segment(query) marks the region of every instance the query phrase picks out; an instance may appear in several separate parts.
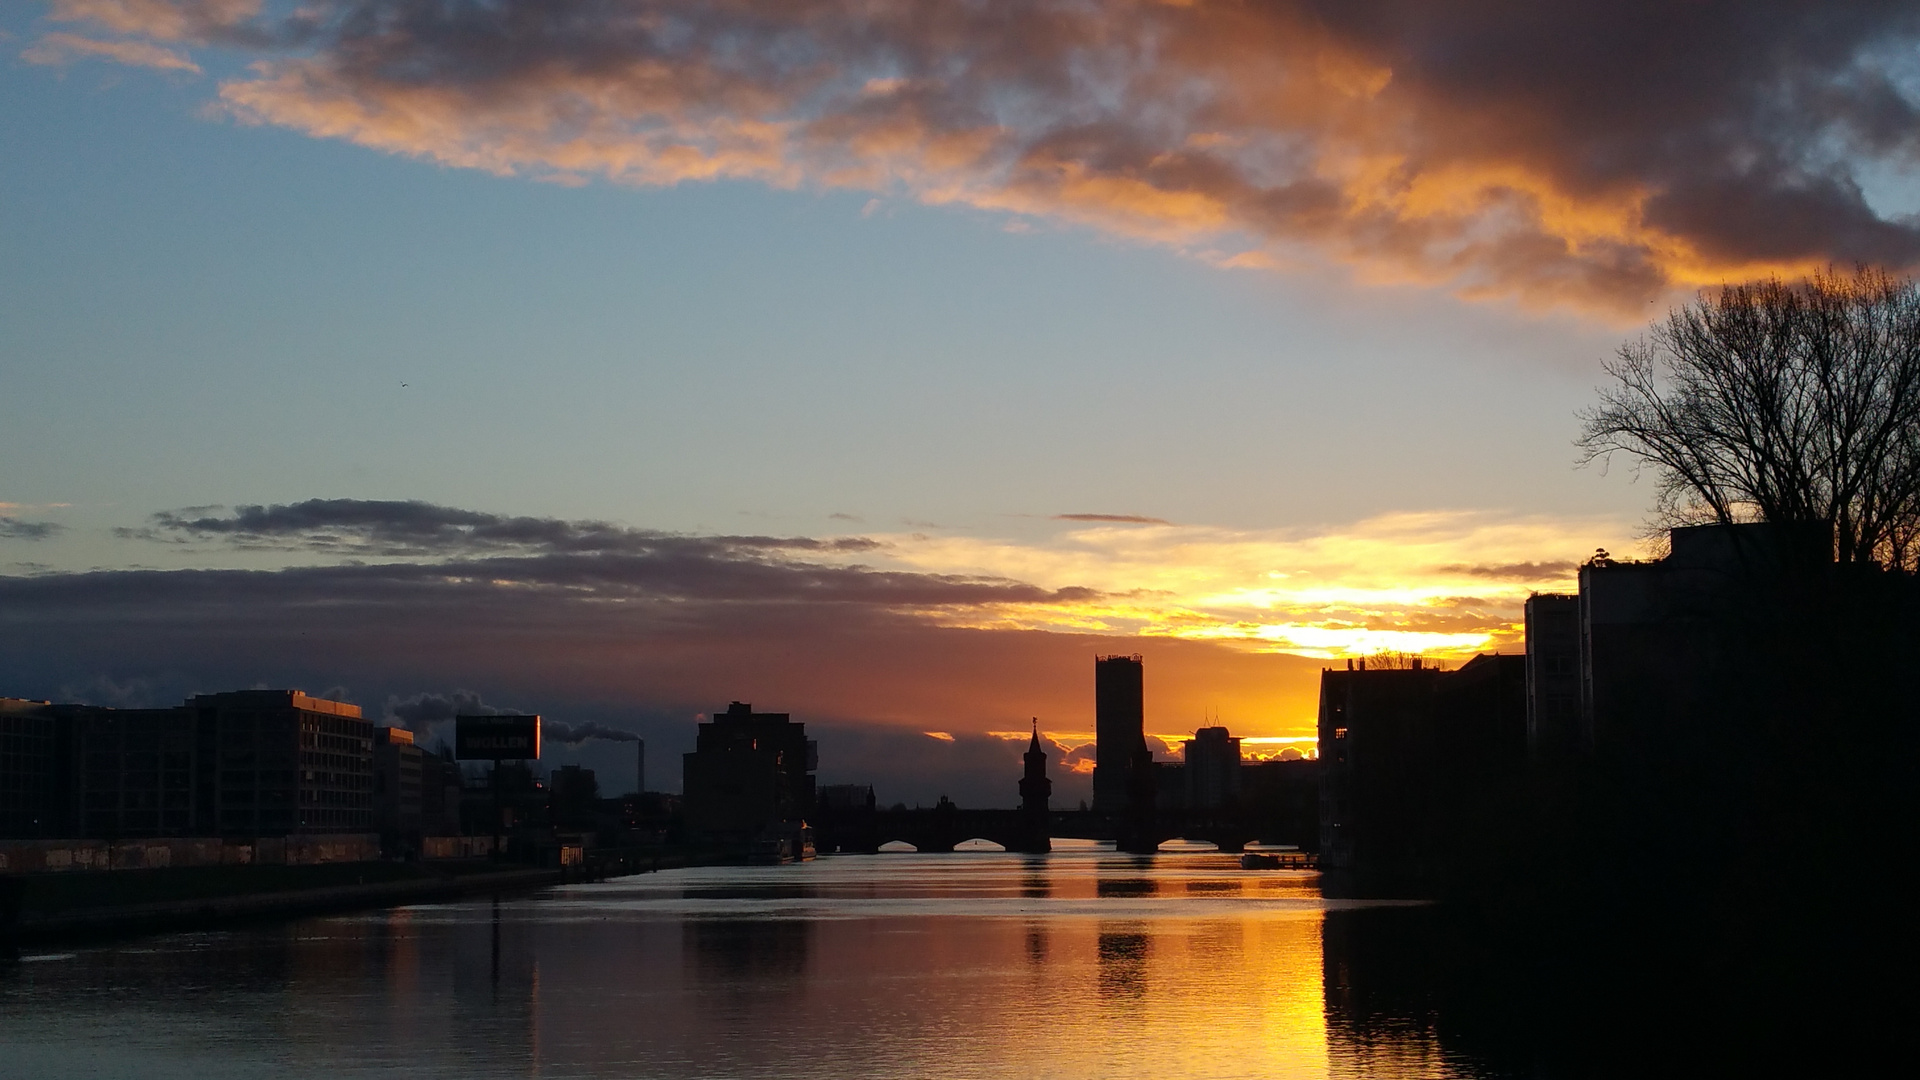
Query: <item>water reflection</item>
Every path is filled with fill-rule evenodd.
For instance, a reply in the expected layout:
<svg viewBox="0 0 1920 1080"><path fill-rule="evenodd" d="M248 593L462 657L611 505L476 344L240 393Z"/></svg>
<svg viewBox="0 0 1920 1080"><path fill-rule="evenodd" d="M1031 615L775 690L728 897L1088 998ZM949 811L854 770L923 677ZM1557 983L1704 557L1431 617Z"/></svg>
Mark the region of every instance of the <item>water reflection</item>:
<svg viewBox="0 0 1920 1080"><path fill-rule="evenodd" d="M1025 937L1026 955L1029 964L1037 965L1046 963L1049 954L1047 933L1043 923L1030 923L1027 928Z"/></svg>
<svg viewBox="0 0 1920 1080"><path fill-rule="evenodd" d="M1099 977L1098 984L1101 996L1108 999L1144 997L1146 988L1145 977L1151 942L1144 928L1114 929L1103 924L1098 937Z"/></svg>
<svg viewBox="0 0 1920 1080"><path fill-rule="evenodd" d="M1047 871L1045 860L1033 859L1025 866L1021 886L1021 897L1029 899L1044 899L1052 895L1052 880Z"/></svg>
<svg viewBox="0 0 1920 1080"><path fill-rule="evenodd" d="M686 957L694 966L696 979L726 984L798 981L806 975L813 921L789 919L735 919L715 920L693 919L682 923Z"/></svg>
<svg viewBox="0 0 1920 1080"><path fill-rule="evenodd" d="M1479 1076L1443 1045L1432 999L1391 928L1377 931L1364 912L1323 901L1311 874L1241 871L1232 855L1200 851L1146 858L1084 851L1041 857L987 853L832 858L804 866L675 871L520 896L208 934L176 935L0 969L0 1059L19 1076L221 1077L234 1075L488 1077L562 1074L585 1077L769 1076L827 1078Z"/></svg>
<svg viewBox="0 0 1920 1080"><path fill-rule="evenodd" d="M1158 881L1146 878L1100 878L1096 886L1096 895L1104 898L1119 897L1150 896L1158 891Z"/></svg>

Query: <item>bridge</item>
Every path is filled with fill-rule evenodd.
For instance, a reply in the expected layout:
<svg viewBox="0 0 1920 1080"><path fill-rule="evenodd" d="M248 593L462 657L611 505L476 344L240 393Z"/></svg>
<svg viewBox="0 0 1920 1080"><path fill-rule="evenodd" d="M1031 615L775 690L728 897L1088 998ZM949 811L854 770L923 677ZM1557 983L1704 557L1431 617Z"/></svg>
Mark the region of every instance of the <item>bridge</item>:
<svg viewBox="0 0 1920 1080"><path fill-rule="evenodd" d="M1043 853L1051 850L1052 837L1113 841L1121 852L1150 853L1169 840L1180 839L1213 843L1222 851L1241 851L1250 842L1312 843L1311 837L1277 834L1272 823L1240 810L1158 810L1147 816L1118 817L1090 811L964 810L943 797L935 807L925 809L821 808L810 821L818 853L872 853L891 842L904 842L924 853L954 851L958 844L977 838L1016 852Z"/></svg>

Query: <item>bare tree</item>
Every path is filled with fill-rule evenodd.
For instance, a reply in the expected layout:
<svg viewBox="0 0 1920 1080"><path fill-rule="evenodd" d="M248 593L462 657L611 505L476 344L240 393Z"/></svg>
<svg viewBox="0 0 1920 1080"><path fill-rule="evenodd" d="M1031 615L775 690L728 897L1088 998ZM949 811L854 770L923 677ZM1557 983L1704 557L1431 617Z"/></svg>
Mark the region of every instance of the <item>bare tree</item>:
<svg viewBox="0 0 1920 1080"><path fill-rule="evenodd" d="M1660 483L1654 516L1663 526L1748 521L1833 523L1841 562L1875 561L1911 570L1920 554L1920 286L1864 267L1851 274L1824 273L1795 284L1777 280L1722 288L1672 312L1644 338L1624 346L1605 368L1615 383L1600 390L1600 405L1581 413L1583 464L1621 452L1652 468Z"/></svg>

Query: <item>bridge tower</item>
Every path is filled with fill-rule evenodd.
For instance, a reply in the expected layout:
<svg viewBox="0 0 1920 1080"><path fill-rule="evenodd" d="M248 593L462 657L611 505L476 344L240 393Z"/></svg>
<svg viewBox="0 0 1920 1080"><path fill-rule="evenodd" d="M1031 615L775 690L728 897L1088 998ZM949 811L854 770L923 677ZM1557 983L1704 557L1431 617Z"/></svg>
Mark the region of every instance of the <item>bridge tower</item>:
<svg viewBox="0 0 1920 1080"><path fill-rule="evenodd" d="M1022 812L1044 814L1048 811L1048 802L1053 785L1046 773L1047 756L1038 739L1036 717L1033 722L1033 732L1028 749L1023 756L1025 771L1019 785Z"/></svg>
<svg viewBox="0 0 1920 1080"><path fill-rule="evenodd" d="M1051 851L1048 803L1053 783L1046 773L1047 756L1038 739L1037 722L1035 717L1029 747L1023 756L1024 774L1018 785L1021 801L1021 828L1023 835L1020 850L1031 853L1042 853Z"/></svg>

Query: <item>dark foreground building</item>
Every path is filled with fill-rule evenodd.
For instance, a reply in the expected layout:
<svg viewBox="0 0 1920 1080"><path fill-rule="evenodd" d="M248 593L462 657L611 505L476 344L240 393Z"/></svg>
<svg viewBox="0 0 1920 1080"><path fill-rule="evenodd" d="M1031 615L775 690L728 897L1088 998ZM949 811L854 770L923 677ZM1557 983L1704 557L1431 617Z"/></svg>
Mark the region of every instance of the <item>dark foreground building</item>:
<svg viewBox="0 0 1920 1080"><path fill-rule="evenodd" d="M1415 659L1409 668L1323 670L1319 718L1320 774L1320 859L1326 868L1413 879L1429 876L1455 843L1469 842L1500 787L1521 775L1526 753L1526 657L1486 654L1449 673Z"/></svg>

